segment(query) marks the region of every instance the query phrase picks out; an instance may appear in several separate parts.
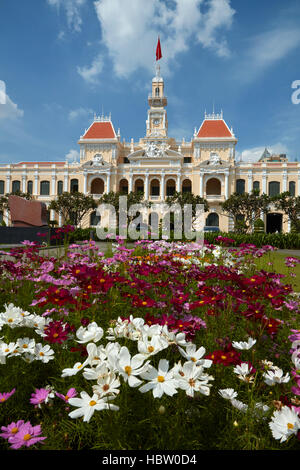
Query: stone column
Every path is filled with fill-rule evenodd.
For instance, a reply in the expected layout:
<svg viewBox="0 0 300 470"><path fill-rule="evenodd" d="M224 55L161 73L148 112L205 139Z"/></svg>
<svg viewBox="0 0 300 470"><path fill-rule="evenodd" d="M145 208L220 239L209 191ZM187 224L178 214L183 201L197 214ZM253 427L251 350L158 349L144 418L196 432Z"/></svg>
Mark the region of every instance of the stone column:
<svg viewBox="0 0 300 470"><path fill-rule="evenodd" d="M286 192L287 190L287 172L285 169L283 172L283 192Z"/></svg>
<svg viewBox="0 0 300 470"><path fill-rule="evenodd" d="M8 173L6 176L6 188L5 192L8 193L12 192L11 191L10 188L11 174Z"/></svg>
<svg viewBox="0 0 300 470"><path fill-rule="evenodd" d="M200 194L200 197L203 197L203 176L204 178L203 172L200 172L200 192L199 190ZM226 184L226 179L225 182Z"/></svg>
<svg viewBox="0 0 300 470"><path fill-rule="evenodd" d="M130 173L129 180L129 186L128 191L129 193L132 192L133 188L133 175L134 174Z"/></svg>
<svg viewBox="0 0 300 470"><path fill-rule="evenodd" d="M84 172L84 186L83 190L84 194L87 194L87 174L88 173Z"/></svg>
<svg viewBox="0 0 300 470"><path fill-rule="evenodd" d="M106 183L106 192L109 193L110 191L110 173L107 174Z"/></svg>
<svg viewBox="0 0 300 470"><path fill-rule="evenodd" d="M267 194L267 174L264 170L262 177L262 193Z"/></svg>
<svg viewBox="0 0 300 470"><path fill-rule="evenodd" d="M69 181L68 180L68 174L69 173L65 172L64 177L64 192L68 192L68 188L69 190L68 185Z"/></svg>
<svg viewBox="0 0 300 470"><path fill-rule="evenodd" d="M34 186L33 195L37 196L38 194L38 173L36 170L34 177Z"/></svg>
<svg viewBox="0 0 300 470"><path fill-rule="evenodd" d="M52 175L52 180L51 195L56 195L56 175L54 172Z"/></svg>
<svg viewBox="0 0 300 470"><path fill-rule="evenodd" d="M27 192L26 183L26 174L22 174L22 192L25 193Z"/></svg>
<svg viewBox="0 0 300 470"><path fill-rule="evenodd" d="M252 192L253 186L253 176L252 171L249 171L248 174L248 193L250 194Z"/></svg>
<svg viewBox="0 0 300 470"><path fill-rule="evenodd" d="M165 196L165 175L163 172L161 175L161 185L160 192L161 200L164 200Z"/></svg>
<svg viewBox="0 0 300 470"><path fill-rule="evenodd" d="M225 174L225 199L228 199L229 195L229 174L227 171Z"/></svg>
<svg viewBox="0 0 300 470"><path fill-rule="evenodd" d="M147 172L145 176L144 189L144 199L147 201L149 197L149 175Z"/></svg>
<svg viewBox="0 0 300 470"><path fill-rule="evenodd" d="M177 175L176 190L178 192L182 192L180 191L181 187L180 189L181 179L181 175L179 174Z"/></svg>

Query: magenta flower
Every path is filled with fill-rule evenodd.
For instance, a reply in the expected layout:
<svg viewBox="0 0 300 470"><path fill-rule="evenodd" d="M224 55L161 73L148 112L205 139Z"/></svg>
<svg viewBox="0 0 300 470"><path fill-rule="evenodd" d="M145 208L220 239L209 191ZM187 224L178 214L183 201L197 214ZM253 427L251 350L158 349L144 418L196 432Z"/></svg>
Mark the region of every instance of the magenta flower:
<svg viewBox="0 0 300 470"><path fill-rule="evenodd" d="M20 427L24 424L24 420L20 420L15 423L16 422L13 422L7 426L2 426L1 429L3 431L0 435L2 437L6 439L8 439L15 436L15 434L19 431Z"/></svg>
<svg viewBox="0 0 300 470"><path fill-rule="evenodd" d="M56 392L56 396L57 396L67 403L68 403L69 399L75 397L77 394L77 392L75 388L70 388L67 393L66 395L61 394Z"/></svg>
<svg viewBox="0 0 300 470"><path fill-rule="evenodd" d="M47 403L49 394L51 392L47 389L46 389L40 388L42 389L35 389L37 390L33 393L31 395L30 403L35 405L38 406L43 403Z"/></svg>
<svg viewBox="0 0 300 470"><path fill-rule="evenodd" d="M12 392L8 392L0 393L0 403L5 401L11 397L15 392L16 389L15 388L10 391Z"/></svg>
<svg viewBox="0 0 300 470"><path fill-rule="evenodd" d="M23 446L29 447L47 438L40 436L41 432L41 425L33 426L29 423L31 422L27 422L20 426L19 430L14 436L9 438L8 441L11 445L11 449L18 449Z"/></svg>

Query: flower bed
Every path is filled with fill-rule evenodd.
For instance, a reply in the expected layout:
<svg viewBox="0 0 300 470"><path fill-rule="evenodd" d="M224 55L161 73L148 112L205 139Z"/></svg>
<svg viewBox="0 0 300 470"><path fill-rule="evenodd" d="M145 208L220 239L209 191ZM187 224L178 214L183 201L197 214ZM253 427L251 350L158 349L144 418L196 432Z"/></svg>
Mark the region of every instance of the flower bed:
<svg viewBox="0 0 300 470"><path fill-rule="evenodd" d="M300 419L300 362L299 297L293 290L292 277L255 270L254 259L275 248L244 245L238 249L227 249L207 244L203 247L193 243L169 243L165 241L138 241L133 249L127 249L119 239L109 257L99 251L94 241L70 246L64 257L57 259L40 256L36 243L25 243L23 249L11 250L10 257L1 259L0 346L1 379L0 383L1 449L22 449L26 447L51 450L106 449L216 450L225 449L299 449ZM291 274L298 260L290 257L287 261Z"/></svg>

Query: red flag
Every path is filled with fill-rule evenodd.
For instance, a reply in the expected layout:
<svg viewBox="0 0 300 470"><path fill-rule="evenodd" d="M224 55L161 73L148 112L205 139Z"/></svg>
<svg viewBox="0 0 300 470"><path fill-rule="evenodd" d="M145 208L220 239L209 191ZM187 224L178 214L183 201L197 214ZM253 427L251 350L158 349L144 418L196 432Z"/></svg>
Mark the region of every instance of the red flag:
<svg viewBox="0 0 300 470"><path fill-rule="evenodd" d="M158 60L162 58L161 47L160 40L159 36L158 39L156 51L156 60Z"/></svg>

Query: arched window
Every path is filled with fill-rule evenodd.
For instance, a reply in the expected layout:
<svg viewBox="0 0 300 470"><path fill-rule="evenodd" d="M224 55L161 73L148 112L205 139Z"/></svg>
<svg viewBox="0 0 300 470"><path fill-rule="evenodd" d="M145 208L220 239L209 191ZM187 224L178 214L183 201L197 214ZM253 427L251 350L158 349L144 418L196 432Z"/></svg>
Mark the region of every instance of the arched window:
<svg viewBox="0 0 300 470"><path fill-rule="evenodd" d="M128 194L128 181L125 179L121 179L119 183L119 191L124 194Z"/></svg>
<svg viewBox="0 0 300 470"><path fill-rule="evenodd" d="M155 90L155 96L158 97L160 96L160 91L159 87L156 87Z"/></svg>
<svg viewBox="0 0 300 470"><path fill-rule="evenodd" d="M213 212L209 214L206 220L206 226L210 226L209 227L213 226L215 227L219 227L219 215L217 213Z"/></svg>
<svg viewBox="0 0 300 470"><path fill-rule="evenodd" d="M189 179L185 179L182 183L182 193L191 193L192 191L192 185L190 180Z"/></svg>
<svg viewBox="0 0 300 470"><path fill-rule="evenodd" d="M155 179L154 178L151 182L150 188L150 192L151 196L159 196L160 194L160 184L159 180Z"/></svg>
<svg viewBox="0 0 300 470"><path fill-rule="evenodd" d="M166 187L166 194L167 196L171 196L175 194L176 188L175 181L171 179L170 178L167 182Z"/></svg>
<svg viewBox="0 0 300 470"><path fill-rule="evenodd" d="M5 184L3 180L0 180L0 194L4 194Z"/></svg>
<svg viewBox="0 0 300 470"><path fill-rule="evenodd" d="M289 184L289 191L290 195L294 197L295 195L296 189L296 185L294 181L290 181Z"/></svg>
<svg viewBox="0 0 300 470"><path fill-rule="evenodd" d="M253 184L253 191L258 191L259 194L260 191L260 182L258 181L254 181Z"/></svg>
<svg viewBox="0 0 300 470"><path fill-rule="evenodd" d="M33 192L33 182L34 181L30 180L28 181L27 182L27 193L32 194Z"/></svg>
<svg viewBox="0 0 300 470"><path fill-rule="evenodd" d="M71 193L76 192L78 192L79 188L79 186L78 179L71 179L70 184L70 191Z"/></svg>
<svg viewBox="0 0 300 470"><path fill-rule="evenodd" d="M136 193L140 192L144 193L144 183L142 179L137 179L135 182L134 188Z"/></svg>
<svg viewBox="0 0 300 470"><path fill-rule="evenodd" d="M215 178L211 178L207 181L206 186L206 195L221 195L221 183L219 179Z"/></svg>
<svg viewBox="0 0 300 470"><path fill-rule="evenodd" d="M270 182L269 183L269 196L275 196L279 194L280 194L280 182L274 181Z"/></svg>
<svg viewBox="0 0 300 470"><path fill-rule="evenodd" d="M236 193L239 194L244 194L245 192L245 180L243 179L238 179L236 182Z"/></svg>
<svg viewBox="0 0 300 470"><path fill-rule="evenodd" d="M40 184L40 195L49 195L50 193L50 182L48 181L41 181Z"/></svg>
<svg viewBox="0 0 300 470"><path fill-rule="evenodd" d="M21 181L16 180L12 181L12 191L13 193L21 191L20 190L20 182Z"/></svg>
<svg viewBox="0 0 300 470"><path fill-rule="evenodd" d="M100 223L101 217L101 216L97 214L97 211L93 211L90 215L90 226L94 226L98 225L99 221Z"/></svg>
<svg viewBox="0 0 300 470"><path fill-rule="evenodd" d="M103 194L104 192L104 181L100 178L96 178L92 181L91 186L91 194Z"/></svg>
<svg viewBox="0 0 300 470"><path fill-rule="evenodd" d="M57 194L59 195L63 193L63 180L62 182L61 180L57 182Z"/></svg>

